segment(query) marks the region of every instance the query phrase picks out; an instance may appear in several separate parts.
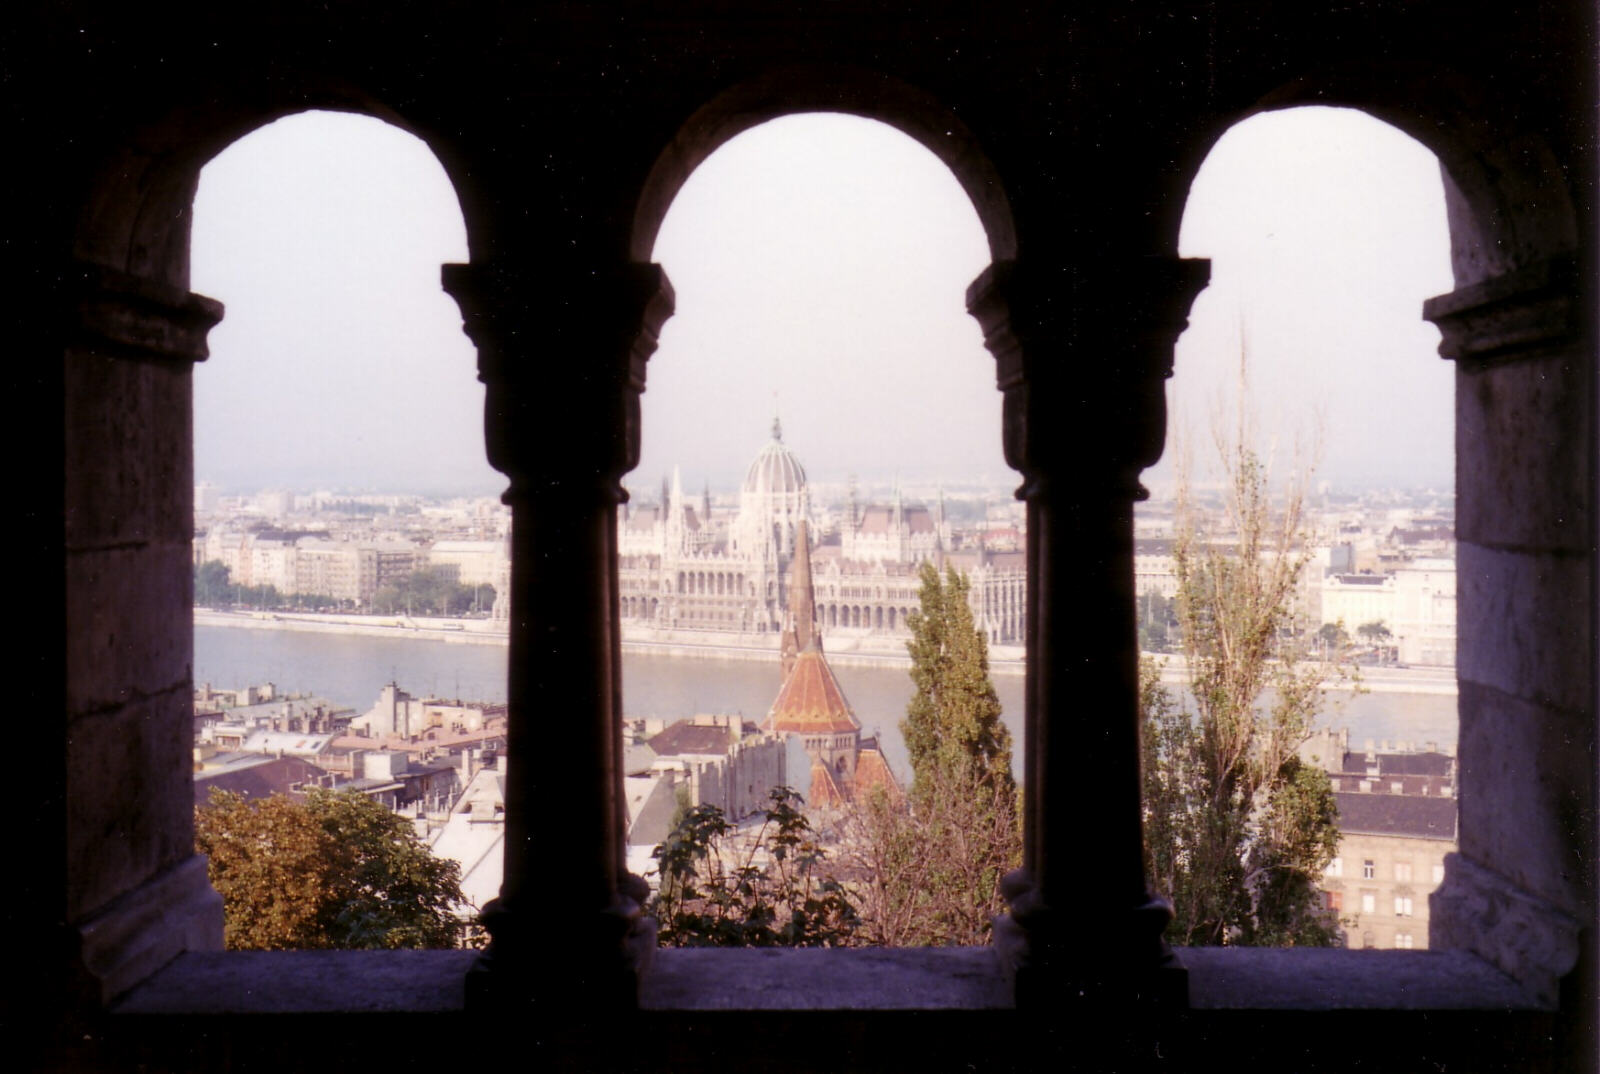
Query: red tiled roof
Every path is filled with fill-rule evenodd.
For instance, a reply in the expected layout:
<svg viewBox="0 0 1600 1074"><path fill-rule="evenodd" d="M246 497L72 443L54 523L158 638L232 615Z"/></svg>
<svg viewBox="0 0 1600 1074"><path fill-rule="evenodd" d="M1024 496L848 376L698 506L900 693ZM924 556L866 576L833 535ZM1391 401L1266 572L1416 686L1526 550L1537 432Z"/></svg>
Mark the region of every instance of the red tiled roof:
<svg viewBox="0 0 1600 1074"><path fill-rule="evenodd" d="M857 757L853 795L858 798L868 795L873 788L881 786L886 790L892 800L901 797L901 788L881 752L876 749L862 748Z"/></svg>
<svg viewBox="0 0 1600 1074"><path fill-rule="evenodd" d="M681 719L648 740L648 744L657 756L676 756L690 754L726 754L730 746L738 740L738 733L727 726L696 724L691 719Z"/></svg>
<svg viewBox="0 0 1600 1074"><path fill-rule="evenodd" d="M815 808L831 808L844 804L847 800L847 796L829 768L819 760L813 760L811 772L811 783L806 805Z"/></svg>
<svg viewBox="0 0 1600 1074"><path fill-rule="evenodd" d="M784 682L770 710L764 728L775 733L791 732L816 734L859 730L861 725L854 715L819 647L811 647L799 654L793 669Z"/></svg>

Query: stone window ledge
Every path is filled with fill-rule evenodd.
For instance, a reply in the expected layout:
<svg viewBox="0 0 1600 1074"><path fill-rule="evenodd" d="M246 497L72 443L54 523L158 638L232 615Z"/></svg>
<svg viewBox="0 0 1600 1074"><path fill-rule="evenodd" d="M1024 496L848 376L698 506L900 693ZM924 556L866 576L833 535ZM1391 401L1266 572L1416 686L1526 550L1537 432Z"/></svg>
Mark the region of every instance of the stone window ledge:
<svg viewBox="0 0 1600 1074"><path fill-rule="evenodd" d="M641 986L641 1006L647 1010L753 1011L844 1010L1003 1010L1011 1007L1009 983L991 948L819 949L680 949L659 951ZM357 1013L432 1013L458 1011L464 1006L464 977L477 955L472 951L187 952L113 1006L113 1013L122 1015ZM1541 1009L1514 982L1477 957L1461 951L1370 952L1365 951L1180 948L1177 959L1188 972L1191 1011L1535 1011Z"/></svg>
<svg viewBox="0 0 1600 1074"><path fill-rule="evenodd" d="M1515 982L1487 962L1466 951L1372 951L1337 949L1179 948L1175 954L1188 973L1190 1005L1192 1010L1424 1010L1531 1011L1543 1009Z"/></svg>
<svg viewBox="0 0 1600 1074"><path fill-rule="evenodd" d="M659 1010L921 1010L1003 1009L1012 1007L1010 984L992 947L961 948L747 949L684 948L658 951L641 985L641 1007Z"/></svg>
<svg viewBox="0 0 1600 1074"><path fill-rule="evenodd" d="M416 951L292 951L192 952L183 954L113 1005L112 1014L147 1015L198 1014L203 1015L361 1013L425 1013L463 1010L466 973L479 953L469 950Z"/></svg>

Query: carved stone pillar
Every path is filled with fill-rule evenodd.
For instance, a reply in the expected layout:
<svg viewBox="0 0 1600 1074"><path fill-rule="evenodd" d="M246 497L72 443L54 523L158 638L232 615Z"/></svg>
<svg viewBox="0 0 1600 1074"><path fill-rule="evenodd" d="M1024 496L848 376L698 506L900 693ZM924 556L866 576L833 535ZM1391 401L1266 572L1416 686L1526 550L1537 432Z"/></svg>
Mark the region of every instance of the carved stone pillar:
<svg viewBox="0 0 1600 1074"><path fill-rule="evenodd" d="M1462 288L1424 303L1424 316L1441 329L1440 355L1456 362L1457 580L1457 674L1459 690L1459 854L1447 855L1444 882L1430 897L1429 946L1469 948L1520 982L1540 1001L1555 1004L1583 949L1580 922L1594 920L1594 890L1572 865L1595 841L1594 813L1572 805L1592 798L1597 761L1593 732L1594 679L1594 349L1588 334L1592 297L1573 258L1558 256Z"/></svg>
<svg viewBox="0 0 1600 1074"><path fill-rule="evenodd" d="M597 1011L635 1002L637 976L654 947L654 924L640 913L647 888L625 871L620 728L620 636L617 618L616 508L624 496L619 479L638 462L639 396L660 326L673 310L673 292L661 268L649 264L522 266L445 265L444 286L462 308L465 331L478 347L480 378L487 386L485 427L490 462L511 480L504 497L513 513L505 873L500 896L484 910L492 944L469 980L469 1004L586 1007Z"/></svg>
<svg viewBox="0 0 1600 1074"><path fill-rule="evenodd" d="M192 523L191 376L193 363L207 357L206 334L224 312L214 300L102 266L74 263L59 277L64 411L65 701L59 756L67 787L61 809L66 847L59 918L43 910L39 919L68 922L79 970L94 1003L107 1003L185 951L222 948L223 902L208 882L205 860L194 853L192 764Z"/></svg>
<svg viewBox="0 0 1600 1074"><path fill-rule="evenodd" d="M996 944L1015 972L1018 1005L1043 1009L1063 995L1095 1000L1151 993L1169 956L1160 938L1171 908L1147 891L1142 864L1132 508L1144 495L1137 473L1160 457L1165 433L1164 380L1171 374L1173 343L1186 325L1191 300L1209 277L1207 262L1145 257L1074 273L1071 267L996 263L969 288L968 304L997 363L1007 460L1026 477L1017 495L1028 503L1027 697L1024 866L1004 883L1012 914L996 924Z"/></svg>

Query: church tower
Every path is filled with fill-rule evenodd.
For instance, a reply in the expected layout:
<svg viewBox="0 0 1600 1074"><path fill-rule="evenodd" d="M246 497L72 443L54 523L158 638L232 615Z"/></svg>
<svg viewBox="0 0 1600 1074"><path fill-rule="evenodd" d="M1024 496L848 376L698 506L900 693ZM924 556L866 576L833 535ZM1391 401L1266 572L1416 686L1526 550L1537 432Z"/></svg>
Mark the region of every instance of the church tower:
<svg viewBox="0 0 1600 1074"><path fill-rule="evenodd" d="M808 521L801 519L797 528L795 553L789 586L789 599L780 646L782 679L787 680L793 669L800 653L815 645L819 653L821 648L820 628L817 622L809 548Z"/></svg>

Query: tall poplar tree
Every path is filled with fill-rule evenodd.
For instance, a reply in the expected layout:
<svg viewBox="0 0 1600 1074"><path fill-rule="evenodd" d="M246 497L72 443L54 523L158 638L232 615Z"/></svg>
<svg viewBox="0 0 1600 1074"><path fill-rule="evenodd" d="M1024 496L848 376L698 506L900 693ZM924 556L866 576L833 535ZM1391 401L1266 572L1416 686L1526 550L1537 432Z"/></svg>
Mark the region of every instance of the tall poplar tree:
<svg viewBox="0 0 1600 1074"><path fill-rule="evenodd" d="M911 674L916 690L901 726L914 774L914 789L925 788L937 770L952 776L964 774L996 789L1013 789L1010 732L1001 720L1002 709L989 674L987 642L974 623L969 603L970 581L951 567L942 579L931 562L921 564L921 607L906 616L912 638L906 643L913 662Z"/></svg>
<svg viewBox="0 0 1600 1074"><path fill-rule="evenodd" d="M1309 658L1308 645L1293 623L1297 589L1310 555L1299 484L1292 484L1274 505L1264 463L1247 444L1243 423L1235 438L1217 437L1225 476L1225 535L1204 533L1185 472L1180 471L1175 552L1182 651L1190 679L1187 697L1174 697L1160 682L1159 668L1147 661L1141 671L1146 868L1153 885L1171 896L1176 913L1167 935L1173 943L1192 945L1328 946L1339 942L1338 922L1322 910L1318 883L1339 844L1337 811L1327 773L1300 760L1298 750L1313 731L1324 679L1343 670Z"/></svg>

